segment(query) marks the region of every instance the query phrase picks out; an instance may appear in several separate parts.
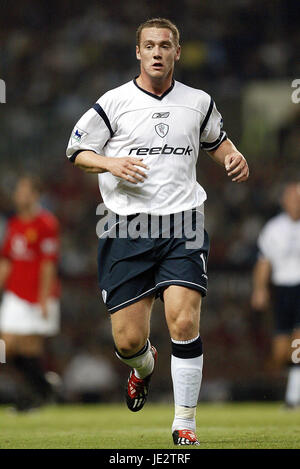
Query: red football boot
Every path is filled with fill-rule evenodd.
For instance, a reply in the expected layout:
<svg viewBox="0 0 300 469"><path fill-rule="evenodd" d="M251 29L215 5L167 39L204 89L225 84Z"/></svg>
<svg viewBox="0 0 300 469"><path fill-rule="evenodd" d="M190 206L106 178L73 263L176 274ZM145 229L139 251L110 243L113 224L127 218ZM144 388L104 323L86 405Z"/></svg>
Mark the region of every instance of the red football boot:
<svg viewBox="0 0 300 469"><path fill-rule="evenodd" d="M130 374L126 388L126 400L128 408L132 411L136 412L142 409L147 399L150 381L153 373L142 379L136 377L133 369ZM151 345L151 349L150 349L154 359L154 365L157 359L157 351L155 347Z"/></svg>
<svg viewBox="0 0 300 469"><path fill-rule="evenodd" d="M175 445L200 445L200 443L195 433L191 430L185 429L187 430L175 430L172 435L173 436L173 440Z"/></svg>

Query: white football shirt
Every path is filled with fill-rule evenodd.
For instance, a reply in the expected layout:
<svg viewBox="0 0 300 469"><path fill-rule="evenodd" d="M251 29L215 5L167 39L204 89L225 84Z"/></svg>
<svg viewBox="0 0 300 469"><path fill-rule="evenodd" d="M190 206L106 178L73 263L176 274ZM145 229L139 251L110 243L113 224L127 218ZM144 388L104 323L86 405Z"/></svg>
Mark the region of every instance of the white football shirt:
<svg viewBox="0 0 300 469"><path fill-rule="evenodd" d="M67 156L73 161L81 150L91 150L100 155L112 157L123 157L128 156L141 157L150 170L144 170L148 176L144 181L134 184L117 177L108 172L99 174L99 187L105 205L112 211L121 215L128 215L136 213L149 213L155 215L166 215L200 206L206 200L206 193L196 179L196 165L200 146L206 150L216 149L227 137L222 128L222 119L211 97L203 91L189 87L177 81L173 81L172 86L160 97L144 90L133 80L104 94L91 109L84 114L73 129L67 148Z"/></svg>
<svg viewBox="0 0 300 469"><path fill-rule="evenodd" d="M300 284L300 220L295 221L284 212L276 216L266 223L259 236L258 241L258 246L262 256L270 261L272 268L272 281L274 285L289 286Z"/></svg>

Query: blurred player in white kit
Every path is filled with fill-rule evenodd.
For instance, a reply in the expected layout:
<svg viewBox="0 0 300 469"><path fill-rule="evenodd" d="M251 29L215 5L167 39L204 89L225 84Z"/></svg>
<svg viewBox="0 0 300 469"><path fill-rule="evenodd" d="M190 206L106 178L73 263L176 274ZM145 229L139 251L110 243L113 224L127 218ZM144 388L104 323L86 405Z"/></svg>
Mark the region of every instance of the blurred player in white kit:
<svg viewBox="0 0 300 469"><path fill-rule="evenodd" d="M300 346L300 182L295 180L287 183L284 189L281 201L283 212L269 220L263 228L258 239L259 257L254 268L253 279L253 290L251 302L254 309L264 311L271 306L274 319L274 332L272 344L272 362L274 371L279 372L289 364L288 380L285 397L286 407L293 408L300 406L300 363L292 360L294 348L292 347L293 341L297 341Z"/></svg>

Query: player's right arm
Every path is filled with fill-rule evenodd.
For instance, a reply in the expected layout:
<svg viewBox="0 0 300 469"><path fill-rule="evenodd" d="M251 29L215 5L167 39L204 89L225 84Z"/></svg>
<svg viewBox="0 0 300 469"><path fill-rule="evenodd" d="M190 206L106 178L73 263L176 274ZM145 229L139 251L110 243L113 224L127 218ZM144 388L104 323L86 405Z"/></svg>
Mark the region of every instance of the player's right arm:
<svg viewBox="0 0 300 469"><path fill-rule="evenodd" d="M4 287L11 270L10 249L10 235L9 222L7 227L5 235L3 244L0 251L0 293Z"/></svg>
<svg viewBox="0 0 300 469"><path fill-rule="evenodd" d="M257 261L254 267L253 274L253 289L251 299L251 306L256 310L265 310L269 306L270 300L270 282L272 267L270 261L264 257L260 257Z"/></svg>
<svg viewBox="0 0 300 469"><path fill-rule="evenodd" d="M113 158L113 157L102 156L90 150L84 150L77 154L74 164L81 169L89 173L98 173L109 172L115 176L122 178L135 184L139 182L143 182L147 175L141 168L149 169L142 161L142 158L126 157Z"/></svg>
<svg viewBox="0 0 300 469"><path fill-rule="evenodd" d="M263 228L258 236L257 245L259 253L256 263L253 270L253 276L252 280L253 286L251 300L251 306L257 310L266 310L270 303L270 284L273 268L274 248L273 230L269 228L273 226L268 222Z"/></svg>
<svg viewBox="0 0 300 469"><path fill-rule="evenodd" d="M93 173L98 173L109 172L115 176L135 184L142 181L147 177L144 170L149 168L142 162L142 158L138 158L126 156L122 157L112 157L103 155L106 144L114 135L117 130L117 121L116 101L114 93L108 92L99 99L96 104L81 117L75 126L70 137L67 149L67 156L73 164L86 172Z"/></svg>
<svg viewBox="0 0 300 469"><path fill-rule="evenodd" d="M11 262L9 259L5 258L1 258L0 261L0 293L2 289L3 290L5 283L10 273L11 267Z"/></svg>

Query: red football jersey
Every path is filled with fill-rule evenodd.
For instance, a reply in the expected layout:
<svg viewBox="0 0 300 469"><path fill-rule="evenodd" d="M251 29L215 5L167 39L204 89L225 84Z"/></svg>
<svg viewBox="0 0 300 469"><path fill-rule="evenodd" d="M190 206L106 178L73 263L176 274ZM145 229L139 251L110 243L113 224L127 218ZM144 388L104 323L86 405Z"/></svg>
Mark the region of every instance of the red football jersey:
<svg viewBox="0 0 300 469"><path fill-rule="evenodd" d="M11 270L5 284L5 290L11 291L21 298L33 303L38 303L40 276L40 268L42 260L53 260L56 264L58 260L59 238L59 223L55 216L43 209L39 211L37 215L29 221L25 221L18 216L14 216L9 220L3 245L0 253L2 257L8 258L11 262ZM58 280L56 280L51 293L52 298L59 296L59 289Z"/></svg>

